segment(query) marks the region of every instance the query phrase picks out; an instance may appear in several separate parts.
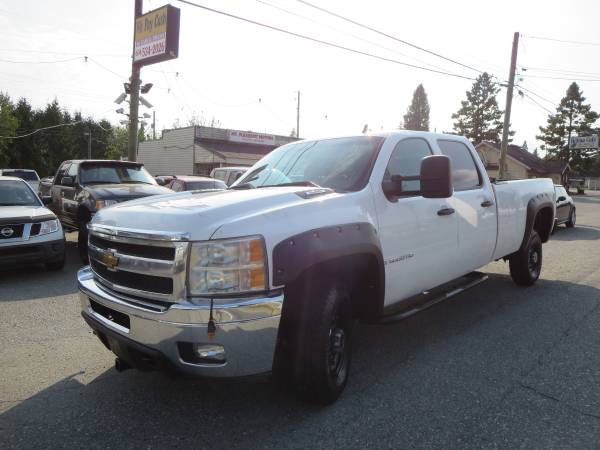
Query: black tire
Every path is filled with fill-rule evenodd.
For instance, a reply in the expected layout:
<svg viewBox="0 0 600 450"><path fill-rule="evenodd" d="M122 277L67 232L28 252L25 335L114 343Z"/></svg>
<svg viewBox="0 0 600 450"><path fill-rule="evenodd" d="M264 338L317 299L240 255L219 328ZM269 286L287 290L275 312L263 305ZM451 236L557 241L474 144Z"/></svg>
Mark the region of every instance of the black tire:
<svg viewBox="0 0 600 450"><path fill-rule="evenodd" d="M571 228L572 228L575 226L576 220L576 209L574 208L572 208L570 213L568 221L566 223L566 227Z"/></svg>
<svg viewBox="0 0 600 450"><path fill-rule="evenodd" d="M64 253L62 257L59 261L46 262L45 265L46 270L51 271L58 271L63 269L65 265L65 256Z"/></svg>
<svg viewBox="0 0 600 450"><path fill-rule="evenodd" d="M542 265L542 243L537 231L532 231L526 246L514 254L509 259L509 265L511 277L516 284L522 286L530 286L534 284L540 276Z"/></svg>
<svg viewBox="0 0 600 450"><path fill-rule="evenodd" d="M291 347L293 353L289 359L292 365L291 369L294 386L301 398L324 405L332 404L343 391L347 383L350 367L352 349L353 321L350 298L344 289L334 284L315 283L310 289L306 289L300 298L302 310L301 317L294 333L294 342Z"/></svg>
<svg viewBox="0 0 600 450"><path fill-rule="evenodd" d="M81 261L85 264L89 263L88 250L88 232L87 227L88 221L80 223L78 231L78 250Z"/></svg>

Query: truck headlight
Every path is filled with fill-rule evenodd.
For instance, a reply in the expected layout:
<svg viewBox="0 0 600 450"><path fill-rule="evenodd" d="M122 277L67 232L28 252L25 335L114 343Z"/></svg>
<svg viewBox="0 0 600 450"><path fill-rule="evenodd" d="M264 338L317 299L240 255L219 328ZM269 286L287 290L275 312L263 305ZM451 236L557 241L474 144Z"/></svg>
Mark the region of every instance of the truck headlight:
<svg viewBox="0 0 600 450"><path fill-rule="evenodd" d="M190 257L189 280L190 295L225 294L234 294L266 290L266 272L267 266L264 240L260 235L242 238L202 242L192 244Z"/></svg>
<svg viewBox="0 0 600 450"><path fill-rule="evenodd" d="M95 209L98 210L102 209L103 208L117 204L119 202L116 200L97 200L95 203Z"/></svg>
<svg viewBox="0 0 600 450"><path fill-rule="evenodd" d="M52 233L58 231L59 227L59 222L57 219L53 219L55 220L52 220L41 222L40 230L37 236Z"/></svg>

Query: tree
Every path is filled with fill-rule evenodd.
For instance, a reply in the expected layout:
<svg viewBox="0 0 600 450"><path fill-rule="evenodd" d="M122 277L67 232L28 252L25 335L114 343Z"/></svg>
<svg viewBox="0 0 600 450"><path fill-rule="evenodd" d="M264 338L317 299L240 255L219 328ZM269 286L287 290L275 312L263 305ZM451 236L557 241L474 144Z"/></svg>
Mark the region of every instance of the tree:
<svg viewBox="0 0 600 450"><path fill-rule="evenodd" d="M291 137L296 137L296 129L294 128L293 127L289 135Z"/></svg>
<svg viewBox="0 0 600 450"><path fill-rule="evenodd" d="M467 100L461 102L461 107L458 112L452 115L452 118L457 120L454 124L454 130L457 134L465 136L475 143L475 145L483 141L490 141L496 143L500 143L503 126L502 119L503 112L499 109L496 96L500 89L497 84L488 73L484 72L475 81L470 91L466 92Z"/></svg>
<svg viewBox="0 0 600 450"><path fill-rule="evenodd" d="M429 121L430 107L428 101L427 95L422 84L419 84L413 94L412 102L403 118L403 128L408 130L423 131L429 131Z"/></svg>
<svg viewBox="0 0 600 450"><path fill-rule="evenodd" d="M366 135L369 131L368 124L365 124L362 131L363 132L361 133Z"/></svg>
<svg viewBox="0 0 600 450"><path fill-rule="evenodd" d="M569 140L572 135L586 136L592 133L594 124L600 116L592 110L590 105L584 103L586 99L574 81L567 90L565 95L558 106L556 113L548 116L546 127L540 127L541 134L535 137L545 143L540 147L546 151L549 159L558 160L564 163L570 163L573 170L584 171L590 170L594 157L598 155L597 150L589 149L581 149L575 150L569 149Z"/></svg>
<svg viewBox="0 0 600 450"><path fill-rule="evenodd" d="M14 114L14 107L8 95L0 92L0 136L14 136L19 123ZM6 167L10 161L9 155L10 143L14 140L0 138L0 167Z"/></svg>
<svg viewBox="0 0 600 450"><path fill-rule="evenodd" d="M522 145L522 147L523 149L528 151L528 145L526 141L525 139Z"/></svg>

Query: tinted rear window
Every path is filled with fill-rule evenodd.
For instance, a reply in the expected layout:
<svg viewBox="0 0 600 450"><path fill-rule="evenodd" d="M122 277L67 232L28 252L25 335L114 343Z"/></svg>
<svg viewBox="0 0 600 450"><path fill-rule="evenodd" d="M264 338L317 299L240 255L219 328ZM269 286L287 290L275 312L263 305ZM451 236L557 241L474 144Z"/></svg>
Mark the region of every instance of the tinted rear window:
<svg viewBox="0 0 600 450"><path fill-rule="evenodd" d="M453 186L455 191L475 189L481 186L481 179L471 153L466 145L458 141L442 140L438 140L438 144L442 153L451 159Z"/></svg>
<svg viewBox="0 0 600 450"><path fill-rule="evenodd" d="M225 189L227 186L222 181L214 179L216 180L196 181L190 182L186 182L186 186L187 190L215 189Z"/></svg>

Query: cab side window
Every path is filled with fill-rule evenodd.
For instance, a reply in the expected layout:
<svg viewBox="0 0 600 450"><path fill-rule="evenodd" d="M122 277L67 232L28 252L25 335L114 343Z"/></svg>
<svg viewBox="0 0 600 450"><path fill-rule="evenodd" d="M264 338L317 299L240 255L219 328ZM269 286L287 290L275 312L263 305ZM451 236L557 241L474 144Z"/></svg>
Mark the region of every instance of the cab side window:
<svg viewBox="0 0 600 450"><path fill-rule="evenodd" d="M465 144L461 142L448 140L438 140L438 144L442 153L450 158L452 169L452 178L454 190L459 191L477 189L482 186L482 179L477 168L471 152Z"/></svg>
<svg viewBox="0 0 600 450"><path fill-rule="evenodd" d="M216 170L214 173L214 178L219 180L224 181L226 176L226 172L223 170Z"/></svg>
<svg viewBox="0 0 600 450"><path fill-rule="evenodd" d="M68 169L69 169L70 165L71 164L65 163L63 163L59 168L56 174L54 182L55 185L61 185L63 176L65 176Z"/></svg>
<svg viewBox="0 0 600 450"><path fill-rule="evenodd" d="M178 192L182 191L182 185L181 181L176 181L178 180L174 181L171 187L172 190L176 192Z"/></svg>
<svg viewBox="0 0 600 450"><path fill-rule="evenodd" d="M77 181L78 168L78 164L71 164L68 169L66 173L66 176L72 177L74 182Z"/></svg>
<svg viewBox="0 0 600 450"><path fill-rule="evenodd" d="M392 153L386 169L383 182L387 182L392 181L392 175L409 176L419 176L422 159L432 154L431 148L425 139L417 138L409 138L401 141L397 144ZM402 181L402 191L420 191L420 181L415 180L413 181Z"/></svg>

